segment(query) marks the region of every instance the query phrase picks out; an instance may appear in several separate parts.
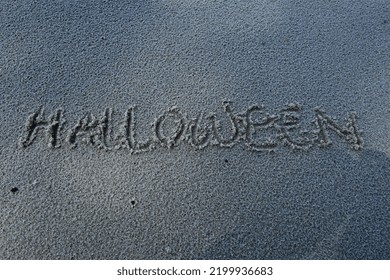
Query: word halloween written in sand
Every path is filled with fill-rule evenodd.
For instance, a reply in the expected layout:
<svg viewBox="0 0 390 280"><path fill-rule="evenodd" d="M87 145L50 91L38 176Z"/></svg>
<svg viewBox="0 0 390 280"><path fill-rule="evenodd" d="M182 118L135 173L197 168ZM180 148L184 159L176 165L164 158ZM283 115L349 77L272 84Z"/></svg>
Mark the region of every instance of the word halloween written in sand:
<svg viewBox="0 0 390 280"><path fill-rule="evenodd" d="M90 113L85 114L75 124L65 131L64 127L66 123L63 109L57 109L47 118L42 107L28 117L23 134L19 142L20 146L25 148L33 144L39 135L46 135L48 146L52 148L59 148L64 144L71 148L75 148L81 145L89 145L107 151L115 149L125 149L133 153L148 152L159 146L173 148L184 142L197 149L203 149L210 146L225 147L229 148L243 142L250 151L265 151L272 152L279 147L284 146L291 149L305 151L314 146L325 147L331 145L330 132L334 132L334 137L340 138L348 144L353 150L360 150L363 145L361 133L356 124L357 117L355 112L349 113L343 125L337 122L318 106L315 110L310 124L311 130L302 128L301 112L302 108L298 103L291 103L286 105L275 114L268 114L263 105L253 105L243 112L234 112L231 101L222 102L225 121L228 125L221 125L221 119L217 119L217 113L206 114L201 112L194 118L189 118L177 107L172 107L156 118L151 125L151 136L141 141L137 134L137 121L134 106L127 109L120 123L114 129L113 110L107 107L101 116L97 117Z"/></svg>

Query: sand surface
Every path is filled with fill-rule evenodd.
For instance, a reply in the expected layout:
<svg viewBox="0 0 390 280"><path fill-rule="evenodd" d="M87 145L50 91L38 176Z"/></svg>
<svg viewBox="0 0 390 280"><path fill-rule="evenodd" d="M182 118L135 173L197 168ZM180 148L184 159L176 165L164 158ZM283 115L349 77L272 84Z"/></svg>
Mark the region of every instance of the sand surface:
<svg viewBox="0 0 390 280"><path fill-rule="evenodd" d="M304 1L273 0L251 1L178 1L15 1L1 0L0 8L0 259L390 259L390 2L386 0Z"/></svg>

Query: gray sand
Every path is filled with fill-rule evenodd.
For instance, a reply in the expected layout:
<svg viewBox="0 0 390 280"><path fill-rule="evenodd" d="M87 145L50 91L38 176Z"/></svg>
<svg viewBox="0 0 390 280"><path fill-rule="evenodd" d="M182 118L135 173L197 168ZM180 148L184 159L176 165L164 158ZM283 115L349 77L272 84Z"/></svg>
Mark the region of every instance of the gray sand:
<svg viewBox="0 0 390 280"><path fill-rule="evenodd" d="M390 2L386 0L314 1L189 1L13 1L1 0L0 12L0 259L390 259Z"/></svg>

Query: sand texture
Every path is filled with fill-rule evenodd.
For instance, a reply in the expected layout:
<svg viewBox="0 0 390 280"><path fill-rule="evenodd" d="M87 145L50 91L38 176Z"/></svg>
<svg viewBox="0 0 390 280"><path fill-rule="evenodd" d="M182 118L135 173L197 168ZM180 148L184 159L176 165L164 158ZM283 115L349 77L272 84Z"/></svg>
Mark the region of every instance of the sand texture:
<svg viewBox="0 0 390 280"><path fill-rule="evenodd" d="M0 259L390 259L390 0L324 0L304 1L275 0L243 1L223 0L85 1L16 1L0 0Z"/></svg>

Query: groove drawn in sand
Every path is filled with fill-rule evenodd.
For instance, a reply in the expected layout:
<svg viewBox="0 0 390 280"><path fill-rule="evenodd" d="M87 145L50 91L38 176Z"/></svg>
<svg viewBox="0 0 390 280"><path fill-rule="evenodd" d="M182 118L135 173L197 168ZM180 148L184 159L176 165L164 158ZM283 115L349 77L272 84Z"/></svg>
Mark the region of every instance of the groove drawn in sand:
<svg viewBox="0 0 390 280"><path fill-rule="evenodd" d="M88 113L75 124L69 131L66 139L72 149L78 146L77 138L81 139L81 142L95 146L101 149L108 149L108 141L111 133L110 124L112 120L112 110L108 108L100 118L95 118L92 113Z"/></svg>
<svg viewBox="0 0 390 280"><path fill-rule="evenodd" d="M62 109L57 109L53 114L49 116L47 120L44 117L44 110L42 106L41 108L29 116L26 123L24 136L20 140L19 142L22 147L26 147L32 144L32 142L36 139L38 131L42 129L46 131L46 136L48 140L48 146L52 148L60 148L61 144L60 132L63 130L63 126L65 122Z"/></svg>
<svg viewBox="0 0 390 280"><path fill-rule="evenodd" d="M314 108L311 122L308 128L303 127L302 113L302 106L297 103L289 103L273 114L268 113L264 105L260 104L253 105L242 112L235 112L231 101L223 101L222 106L223 112L229 124L223 127L215 112L199 112L195 118L190 118L177 107L170 108L157 117L151 125L151 131L153 136L142 140L138 139L136 112L136 107L130 107L117 127L113 127L113 110L107 107L98 118L89 112L84 115L65 131L63 126L67 123L63 109L58 109L46 118L43 106L28 116L22 136L19 140L19 145L24 148L32 145L39 137L46 136L48 147L55 149L65 146L72 148L78 148L82 145L91 146L105 151L125 149L132 153L148 152L158 147L165 147L171 149L185 142L198 151L213 146L224 148L231 148L243 142L248 150L256 152L274 152L279 148L284 147L292 150L307 151L315 147L325 148L332 144L331 138L341 139L345 142L354 150L360 150L363 146L362 132L357 126L357 115L355 111L348 114L344 125L330 116L320 107Z"/></svg>

